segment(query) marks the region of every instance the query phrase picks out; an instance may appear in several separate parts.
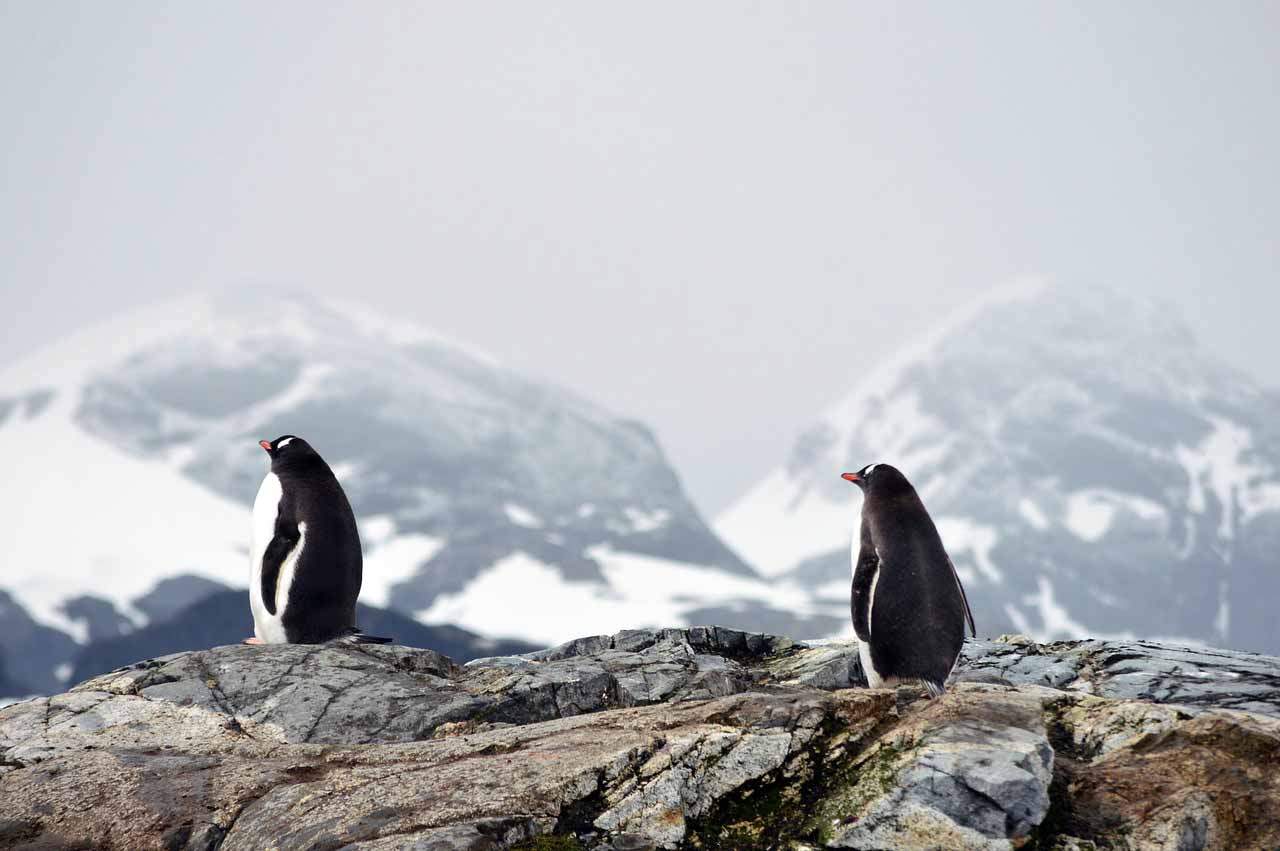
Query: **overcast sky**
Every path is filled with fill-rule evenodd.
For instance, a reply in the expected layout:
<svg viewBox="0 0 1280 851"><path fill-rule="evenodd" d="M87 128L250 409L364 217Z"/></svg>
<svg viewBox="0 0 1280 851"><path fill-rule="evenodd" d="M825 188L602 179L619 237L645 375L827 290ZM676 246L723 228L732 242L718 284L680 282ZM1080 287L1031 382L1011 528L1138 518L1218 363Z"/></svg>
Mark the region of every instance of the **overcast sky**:
<svg viewBox="0 0 1280 851"><path fill-rule="evenodd" d="M271 283L345 295L433 327L653 425L699 503L712 514L784 457L795 434L891 349L984 289L1033 273L1067 284L1100 282L1173 298L1213 350L1280 386L1280 71L1280 3L1249 3L711 3L79 3L0 0L0 359L7 361L101 316L188 290Z"/></svg>

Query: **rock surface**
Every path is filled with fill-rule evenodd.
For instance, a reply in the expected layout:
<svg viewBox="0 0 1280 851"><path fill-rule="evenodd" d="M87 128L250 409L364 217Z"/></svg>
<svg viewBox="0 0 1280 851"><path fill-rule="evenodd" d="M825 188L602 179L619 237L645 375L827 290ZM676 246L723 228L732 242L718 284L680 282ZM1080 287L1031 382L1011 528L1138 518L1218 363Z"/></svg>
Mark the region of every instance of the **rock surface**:
<svg viewBox="0 0 1280 851"><path fill-rule="evenodd" d="M1084 642L1038 645L1018 636L968 644L949 693L931 702L915 689L866 690L852 641L814 644L711 627L632 631L583 639L525 656L483 659L461 666L427 649L347 645L215 648L148 661L86 682L66 693L0 709L0 847L146 849L391 849L910 848L1270 848L1280 844L1280 658L1139 642Z"/></svg>

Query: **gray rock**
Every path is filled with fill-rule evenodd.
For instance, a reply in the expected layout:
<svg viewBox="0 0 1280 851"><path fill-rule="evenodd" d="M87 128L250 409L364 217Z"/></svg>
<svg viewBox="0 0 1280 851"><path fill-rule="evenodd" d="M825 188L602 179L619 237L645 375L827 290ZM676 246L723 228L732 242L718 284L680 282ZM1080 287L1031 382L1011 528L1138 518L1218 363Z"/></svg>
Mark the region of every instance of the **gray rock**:
<svg viewBox="0 0 1280 851"><path fill-rule="evenodd" d="M0 846L199 849L521 849L539 843L597 851L687 848L1014 848L1034 840L1039 847L1084 848L1141 840L1142 847L1269 847L1280 842L1280 729L1274 687L1280 662L1265 657L1137 642L1086 642L1040 646L1025 640L970 643L948 694L931 702L918 691L862 689L855 642L796 643L787 639L709 627L685 630L636 630L582 639L522 657L497 657L459 666L428 650L350 645L218 648L148 661L83 683L67 693L0 708ZM1051 786L1070 799L1049 819ZM1005 684L965 682L968 677L993 677Z"/></svg>
<svg viewBox="0 0 1280 851"><path fill-rule="evenodd" d="M968 685L948 703L932 706L900 729L895 739L868 753L865 764L881 763L877 770L856 773L850 787L834 789L827 797L817 815L828 848L934 848L946 836L945 847L971 849L1010 848L1039 825L1048 810L1054 755L1044 726L1041 696Z"/></svg>
<svg viewBox="0 0 1280 851"><path fill-rule="evenodd" d="M957 673L961 679L978 674L993 674L1010 683L1040 685L1123 699L1138 699L1165 704L1177 704L1195 711L1199 708L1231 708L1280 717L1280 658L1238 651L1185 647L1149 641L1082 641L1037 645L1020 636L1004 636L1002 641L966 641Z"/></svg>

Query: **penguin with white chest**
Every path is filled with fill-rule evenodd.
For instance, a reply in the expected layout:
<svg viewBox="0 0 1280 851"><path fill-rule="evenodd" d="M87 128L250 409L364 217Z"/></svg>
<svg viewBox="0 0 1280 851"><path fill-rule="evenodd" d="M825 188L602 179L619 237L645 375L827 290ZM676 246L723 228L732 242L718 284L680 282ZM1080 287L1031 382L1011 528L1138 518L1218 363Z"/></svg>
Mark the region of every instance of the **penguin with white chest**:
<svg viewBox="0 0 1280 851"><path fill-rule="evenodd" d="M941 694L959 656L967 623L970 632L977 636L964 589L933 522L912 485L901 472L888 464L872 464L855 473L846 473L841 477L857 485L864 493L860 530L851 552L853 572L851 606L854 629L860 644L860 656L867 681L874 688L910 680L922 683L934 697Z"/></svg>
<svg viewBox="0 0 1280 851"><path fill-rule="evenodd" d="M250 599L255 635L247 644L321 643L340 638L373 643L386 643L391 640L362 634L356 626L356 604L362 581L362 551L355 518L346 496L329 466L304 439L286 434L272 442L260 441L272 464L261 485L254 503L251 554Z"/></svg>

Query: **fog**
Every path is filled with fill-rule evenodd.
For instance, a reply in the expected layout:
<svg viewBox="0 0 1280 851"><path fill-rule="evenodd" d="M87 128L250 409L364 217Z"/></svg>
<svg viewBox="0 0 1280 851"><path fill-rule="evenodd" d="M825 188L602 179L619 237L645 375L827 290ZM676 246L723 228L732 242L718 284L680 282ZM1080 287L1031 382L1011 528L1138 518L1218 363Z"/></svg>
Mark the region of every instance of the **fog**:
<svg viewBox="0 0 1280 851"><path fill-rule="evenodd" d="M421 322L653 426L700 506L713 514L782 458L795 435L874 363L989 287L1032 274L1067 285L1101 283L1170 301L1215 353L1271 384L1280 383L1277 336L1280 197L1279 7L1264 3L920 4L879 8L858 4L556 4L104 4L0 3L0 227L7 237L0 258L0 360L9 361L102 316L187 291L275 285L360 298L372 308ZM289 310L264 288L263 312Z"/></svg>

